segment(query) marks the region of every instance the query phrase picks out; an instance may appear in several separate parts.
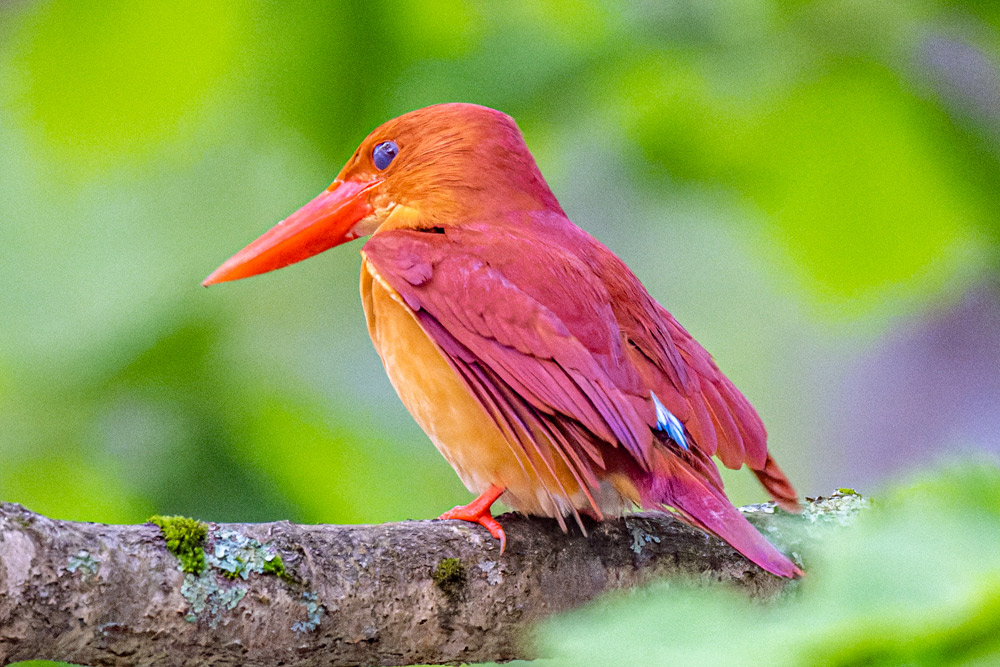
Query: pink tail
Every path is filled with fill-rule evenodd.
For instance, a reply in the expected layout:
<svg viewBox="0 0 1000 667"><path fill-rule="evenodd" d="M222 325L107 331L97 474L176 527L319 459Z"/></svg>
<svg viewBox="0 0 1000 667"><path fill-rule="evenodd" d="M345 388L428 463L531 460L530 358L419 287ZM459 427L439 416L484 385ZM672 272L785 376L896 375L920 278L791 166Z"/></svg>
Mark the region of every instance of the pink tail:
<svg viewBox="0 0 1000 667"><path fill-rule="evenodd" d="M751 561L773 574L784 577L797 577L803 574L797 566L764 538L729 501L722 490L695 472L684 462L668 454L659 457L657 469L647 474L638 484L643 506L655 510L661 503L673 507L690 523L724 540Z"/></svg>
<svg viewBox="0 0 1000 667"><path fill-rule="evenodd" d="M768 453L764 467L758 470L754 469L754 473L762 484L780 507L788 512L797 513L802 511L797 494L790 482L769 453Z"/></svg>

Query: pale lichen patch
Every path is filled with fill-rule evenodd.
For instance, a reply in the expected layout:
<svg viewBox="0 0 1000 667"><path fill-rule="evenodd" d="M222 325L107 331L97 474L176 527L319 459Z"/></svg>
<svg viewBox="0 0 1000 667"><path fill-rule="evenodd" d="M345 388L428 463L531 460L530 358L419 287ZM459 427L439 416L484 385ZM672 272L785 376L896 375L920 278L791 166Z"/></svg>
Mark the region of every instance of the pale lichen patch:
<svg viewBox="0 0 1000 667"><path fill-rule="evenodd" d="M865 498L853 489L840 489L830 496L812 499L802 514L811 522L821 522L843 526L852 525L857 519L859 514L871 506L871 501Z"/></svg>
<svg viewBox="0 0 1000 667"><path fill-rule="evenodd" d="M273 546L269 544L263 544L257 540L230 529L218 529L212 535L213 547L206 557L208 564L219 569L228 577L246 580L251 572L273 574L284 579L289 576L280 557Z"/></svg>
<svg viewBox="0 0 1000 667"><path fill-rule="evenodd" d="M296 621L291 627L291 631L304 633L315 631L319 626L322 620L325 610L324 606L318 602L318 598L316 594L312 592L304 592L301 597L300 602L305 609L307 616L306 621Z"/></svg>
<svg viewBox="0 0 1000 667"><path fill-rule="evenodd" d="M92 556L87 550L81 550L69 558L65 569L69 572L74 574L78 572L85 576L92 576L98 573L100 566L100 561Z"/></svg>
<svg viewBox="0 0 1000 667"><path fill-rule="evenodd" d="M653 543L659 544L661 540L658 536L652 535L648 533L639 526L631 523L626 520L626 524L632 537L632 542L630 549L637 554L641 553L642 549L646 544Z"/></svg>
<svg viewBox="0 0 1000 667"><path fill-rule="evenodd" d="M745 514L774 514L776 510L776 505L772 502L767 502L765 503L753 504L740 507L741 512Z"/></svg>
<svg viewBox="0 0 1000 667"><path fill-rule="evenodd" d="M236 585L220 586L217 577L208 568L199 575L186 573L181 589L181 593L192 609L184 618L190 622L195 622L200 618L207 618L210 627L215 627L224 612L234 609L246 594L248 589L244 586Z"/></svg>
<svg viewBox="0 0 1000 667"><path fill-rule="evenodd" d="M171 550L179 559L185 575L180 592L190 606L190 610L185 616L186 621L193 622L206 617L210 626L215 627L222 614L236 607L248 591L248 587L230 583L225 580L248 580L250 573L273 575L291 583L292 579L275 547L228 528L218 528L210 531L208 525L181 517L155 517L154 522L161 526Z"/></svg>
<svg viewBox="0 0 1000 667"><path fill-rule="evenodd" d="M497 561L490 560L478 563L477 568L482 572L486 579L488 584L492 586L501 583L503 579L500 563Z"/></svg>

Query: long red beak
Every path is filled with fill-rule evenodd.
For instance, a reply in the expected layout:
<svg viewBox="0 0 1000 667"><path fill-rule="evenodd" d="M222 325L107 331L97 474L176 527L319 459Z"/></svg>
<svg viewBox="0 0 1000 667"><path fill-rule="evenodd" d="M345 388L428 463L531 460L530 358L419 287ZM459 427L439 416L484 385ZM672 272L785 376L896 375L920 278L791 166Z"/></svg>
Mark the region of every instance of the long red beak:
<svg viewBox="0 0 1000 667"><path fill-rule="evenodd" d="M355 224L372 213L373 209L368 202L367 192L382 181L363 182L335 180L325 191L290 216L276 225L225 262L202 282L203 286L244 278L278 269L300 261L357 237L353 230Z"/></svg>

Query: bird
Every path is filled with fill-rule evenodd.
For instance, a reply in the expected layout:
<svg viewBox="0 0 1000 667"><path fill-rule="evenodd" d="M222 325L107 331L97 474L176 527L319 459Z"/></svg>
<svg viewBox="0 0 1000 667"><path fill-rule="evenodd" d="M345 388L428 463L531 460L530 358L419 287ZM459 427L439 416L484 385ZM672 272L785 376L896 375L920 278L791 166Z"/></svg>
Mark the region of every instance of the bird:
<svg viewBox="0 0 1000 667"><path fill-rule="evenodd" d="M781 577L801 577L801 569L763 537L728 500L714 456L730 469L748 466L781 509L799 511L797 492L768 451L766 430L756 410L719 368L709 353L653 298L626 264L602 243L570 221L542 175L515 120L500 111L469 103L445 103L414 110L382 124L366 137L331 184L316 197L230 258L203 281L204 286L245 278L285 267L357 238L371 236L362 247L361 298L370 338L401 401L476 499L439 516L481 524L505 549L506 532L490 511L497 500L524 514L555 518L564 532L569 518L586 534L583 516L601 521L638 508L663 511L722 539L762 569Z"/></svg>

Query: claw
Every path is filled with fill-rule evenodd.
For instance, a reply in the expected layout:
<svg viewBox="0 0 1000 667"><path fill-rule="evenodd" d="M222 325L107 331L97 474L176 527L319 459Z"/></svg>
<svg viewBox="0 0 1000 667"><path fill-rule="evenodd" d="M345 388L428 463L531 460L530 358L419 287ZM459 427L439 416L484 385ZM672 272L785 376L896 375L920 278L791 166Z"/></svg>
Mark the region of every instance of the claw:
<svg viewBox="0 0 1000 667"><path fill-rule="evenodd" d="M488 530L492 536L500 541L500 553L503 554L506 544L506 536L502 527L491 514L490 507L506 489L493 484L489 489L468 505L458 506L442 514L438 520L461 520L479 524Z"/></svg>

